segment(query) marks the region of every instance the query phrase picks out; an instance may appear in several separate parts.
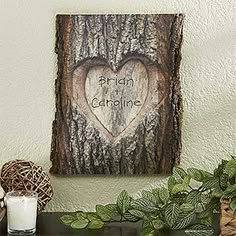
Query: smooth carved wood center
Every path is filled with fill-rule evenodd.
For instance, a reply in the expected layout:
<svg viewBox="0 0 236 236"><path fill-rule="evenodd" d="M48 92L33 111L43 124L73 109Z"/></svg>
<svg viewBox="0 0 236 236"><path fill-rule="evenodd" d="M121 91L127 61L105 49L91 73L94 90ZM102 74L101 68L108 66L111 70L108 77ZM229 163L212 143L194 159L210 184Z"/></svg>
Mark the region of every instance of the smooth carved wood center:
<svg viewBox="0 0 236 236"><path fill-rule="evenodd" d="M115 137L122 133L136 117L142 108L148 93L148 76L146 68L140 60L130 60L116 73L106 66L94 66L88 71L85 86L86 99L91 110L104 127Z"/></svg>

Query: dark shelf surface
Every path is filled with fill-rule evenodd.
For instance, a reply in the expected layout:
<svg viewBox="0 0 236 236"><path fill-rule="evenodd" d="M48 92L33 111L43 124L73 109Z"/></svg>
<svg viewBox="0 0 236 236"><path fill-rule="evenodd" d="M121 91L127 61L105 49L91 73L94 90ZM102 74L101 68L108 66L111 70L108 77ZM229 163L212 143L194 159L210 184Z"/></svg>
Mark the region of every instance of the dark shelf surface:
<svg viewBox="0 0 236 236"><path fill-rule="evenodd" d="M36 235L39 236L60 236L58 235L65 236L71 235L82 236L139 236L141 229L141 223L113 223L108 225L102 229L98 230L76 230L64 225L60 222L60 218L64 213L43 213L38 216L37 225L37 230ZM158 233L158 236L185 236L186 234L182 231L170 231L168 232L164 232ZM7 230L6 217L0 224L0 236L7 236ZM214 226L215 224L215 235L219 236L219 218L217 214Z"/></svg>

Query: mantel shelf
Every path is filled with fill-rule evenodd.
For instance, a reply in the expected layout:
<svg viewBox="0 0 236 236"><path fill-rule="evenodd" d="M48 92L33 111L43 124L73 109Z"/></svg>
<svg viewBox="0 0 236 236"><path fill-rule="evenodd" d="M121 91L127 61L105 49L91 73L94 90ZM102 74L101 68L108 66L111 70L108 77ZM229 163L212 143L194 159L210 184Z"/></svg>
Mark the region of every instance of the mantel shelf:
<svg viewBox="0 0 236 236"><path fill-rule="evenodd" d="M64 213L43 213L38 217L37 228L37 236L67 236L71 235L82 236L139 236L141 228L141 223L113 223L108 225L104 228L100 230L74 230L69 227L64 225L60 222L60 218ZM182 231L171 231L169 232L164 232L157 235L159 236L182 236L187 235ZM7 236L7 230L6 217L0 224L0 236ZM218 221L219 217L217 215L215 222L215 235L219 236L219 231L218 227L219 223Z"/></svg>

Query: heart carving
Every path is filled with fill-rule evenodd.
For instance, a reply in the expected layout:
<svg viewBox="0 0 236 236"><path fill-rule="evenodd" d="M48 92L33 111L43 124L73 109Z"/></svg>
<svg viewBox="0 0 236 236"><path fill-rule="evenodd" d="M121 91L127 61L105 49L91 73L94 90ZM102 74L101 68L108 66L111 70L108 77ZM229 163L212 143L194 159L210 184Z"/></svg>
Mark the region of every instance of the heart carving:
<svg viewBox="0 0 236 236"><path fill-rule="evenodd" d="M148 92L148 74L146 69L142 62L138 60L128 60L118 72L113 72L110 67L102 65L91 67L88 71L85 82L85 95L89 108L106 130L114 137L116 137L123 132L136 117L144 105Z"/></svg>

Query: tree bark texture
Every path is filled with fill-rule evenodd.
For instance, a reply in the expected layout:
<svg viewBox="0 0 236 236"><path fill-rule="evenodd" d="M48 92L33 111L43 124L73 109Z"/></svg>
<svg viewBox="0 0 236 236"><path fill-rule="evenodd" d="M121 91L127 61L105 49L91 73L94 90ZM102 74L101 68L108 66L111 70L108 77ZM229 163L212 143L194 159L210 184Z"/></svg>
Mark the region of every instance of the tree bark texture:
<svg viewBox="0 0 236 236"><path fill-rule="evenodd" d="M179 163L181 150L181 133L182 105L179 72L181 53L183 22L183 14L170 14L168 15L58 15L56 20L57 34L56 51L58 58L58 76L56 82L56 111L53 126L51 153L52 166L50 171L54 174L65 175L89 175L94 174L117 175L132 175L170 173L175 165Z"/></svg>

